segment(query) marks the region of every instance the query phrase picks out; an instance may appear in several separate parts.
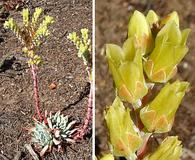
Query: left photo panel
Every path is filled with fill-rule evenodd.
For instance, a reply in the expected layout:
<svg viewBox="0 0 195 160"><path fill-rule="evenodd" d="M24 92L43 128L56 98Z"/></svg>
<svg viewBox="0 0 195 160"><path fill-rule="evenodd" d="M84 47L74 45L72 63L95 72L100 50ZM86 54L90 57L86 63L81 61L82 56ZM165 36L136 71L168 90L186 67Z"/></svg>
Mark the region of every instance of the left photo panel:
<svg viewBox="0 0 195 160"><path fill-rule="evenodd" d="M24 159L29 160L89 160L93 158L92 153L93 103L93 94L94 90L93 71L93 62L92 39L93 31L92 27L93 13L92 8L93 4L92 0L4 0L0 2L0 159L7 160L20 160Z"/></svg>

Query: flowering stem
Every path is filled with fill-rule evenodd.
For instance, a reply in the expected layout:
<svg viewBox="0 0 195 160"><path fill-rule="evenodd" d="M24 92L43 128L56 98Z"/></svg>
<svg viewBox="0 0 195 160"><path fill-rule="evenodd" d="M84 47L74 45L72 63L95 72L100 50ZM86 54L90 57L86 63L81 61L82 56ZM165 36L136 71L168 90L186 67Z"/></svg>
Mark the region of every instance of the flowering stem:
<svg viewBox="0 0 195 160"><path fill-rule="evenodd" d="M39 96L38 81L36 69L36 67L33 63L31 66L32 77L33 79L33 84L34 94L35 108L36 111L41 122L43 119L43 117L40 111L40 101Z"/></svg>
<svg viewBox="0 0 195 160"><path fill-rule="evenodd" d="M74 138L75 140L82 139L84 135L88 132L88 127L90 122L92 118L92 109L93 93L93 87L92 83L93 84L91 80L90 85L90 91L88 101L87 109L87 113L83 124L79 131ZM88 69L87 71L88 71L89 78L90 77L90 73Z"/></svg>
<svg viewBox="0 0 195 160"><path fill-rule="evenodd" d="M90 87L90 91L88 100L87 111L86 117L84 121L84 123L79 131L79 132L74 138L75 140L80 139L82 139L84 135L88 132L88 127L90 122L92 118L92 84Z"/></svg>

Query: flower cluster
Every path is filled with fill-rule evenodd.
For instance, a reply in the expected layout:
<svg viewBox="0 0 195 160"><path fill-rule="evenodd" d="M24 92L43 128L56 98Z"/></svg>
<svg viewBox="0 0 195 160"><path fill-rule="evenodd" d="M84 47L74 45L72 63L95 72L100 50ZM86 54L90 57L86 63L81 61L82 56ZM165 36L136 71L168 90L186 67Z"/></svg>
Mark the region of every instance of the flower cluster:
<svg viewBox="0 0 195 160"><path fill-rule="evenodd" d="M89 30L86 28L82 28L80 32L81 32L81 37L77 35L77 33L76 32L68 33L70 34L66 37L73 42L76 47L76 48L78 51L78 57L81 57L83 60L85 65L87 65L87 64L89 60L89 56L91 49L91 40L89 38Z"/></svg>
<svg viewBox="0 0 195 160"><path fill-rule="evenodd" d="M144 16L141 12L137 11L134 12L129 22L128 29L128 37L125 41L122 47L114 44L106 44L106 55L111 73L115 83L117 96L113 104L106 111L105 117L109 135L110 149L113 155L117 157L120 156L133 160L140 158L138 154L146 145L148 140L153 133L165 133L170 131L173 125L175 114L182 100L190 83L177 80L173 83L169 83L169 80L176 74L177 66L186 54L188 52L188 48L186 45L187 39L190 29L180 30L179 23L179 18L177 12L173 12L163 18L161 18L152 10L148 12L147 16ZM182 149L177 137L167 137L155 152L144 156L144 160L172 159L179 160ZM142 104L143 98L147 95L150 88L149 87L152 82L153 87L155 83L164 83L164 86L153 100ZM134 117L131 118L129 109L125 109L123 102L127 102L131 104ZM141 123L142 127L141 127L136 123ZM115 159L108 156L108 159ZM148 138L143 138L148 136Z"/></svg>
<svg viewBox="0 0 195 160"><path fill-rule="evenodd" d="M35 8L35 11L32 16L32 20L30 22L29 10L27 9L23 9L22 14L23 20L23 24L24 25L20 26L12 19L14 18L10 18L4 23L4 27L13 31L16 36L22 43L24 48L23 47L23 52L26 53L27 58L29 59L28 63L31 65L33 64L38 65L41 61L41 57L37 54L35 52L36 48L40 46L43 37L47 37L49 34L50 33L48 29L49 25L50 25L54 22L53 17L49 16L45 16L42 22L42 23L39 24L39 18L41 14L44 11L40 8Z"/></svg>

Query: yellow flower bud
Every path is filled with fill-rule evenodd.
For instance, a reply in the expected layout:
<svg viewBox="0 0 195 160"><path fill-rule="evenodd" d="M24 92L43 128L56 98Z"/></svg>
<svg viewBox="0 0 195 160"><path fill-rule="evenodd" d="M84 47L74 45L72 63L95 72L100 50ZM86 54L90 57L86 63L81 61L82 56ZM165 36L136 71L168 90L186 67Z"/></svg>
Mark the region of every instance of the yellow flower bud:
<svg viewBox="0 0 195 160"><path fill-rule="evenodd" d="M172 137L167 137L160 145L155 152L143 159L146 160L180 160L180 157L182 153L182 150L181 141L179 141L177 136L170 136Z"/></svg>
<svg viewBox="0 0 195 160"><path fill-rule="evenodd" d="M20 30L19 26L17 24L13 19L14 18L9 18L8 21L5 21L4 26L4 28L12 30L14 33L14 35L15 33L17 37L18 37Z"/></svg>
<svg viewBox="0 0 195 160"><path fill-rule="evenodd" d="M34 42L35 41L39 41L39 39L43 37L47 37L49 34L49 30L48 29L49 25L53 23L54 21L53 17L49 16L45 16L44 20L43 21L38 28L35 34Z"/></svg>
<svg viewBox="0 0 195 160"><path fill-rule="evenodd" d="M173 11L173 12L169 14L163 18L162 18L160 22L160 26L166 25L167 24L172 21L174 21L179 27L179 17L176 11Z"/></svg>
<svg viewBox="0 0 195 160"><path fill-rule="evenodd" d="M35 8L35 12L33 13L32 20L32 24L35 25L37 23L38 19L43 11L43 9L41 8Z"/></svg>
<svg viewBox="0 0 195 160"><path fill-rule="evenodd" d="M147 15L146 18L146 19L148 22L150 26L150 28L153 28L154 23L158 28L159 16L152 10L150 10Z"/></svg>
<svg viewBox="0 0 195 160"><path fill-rule="evenodd" d="M144 64L144 69L148 77L151 81L156 82L164 83L168 81L174 76L177 71L177 64L181 61L188 51L188 47L186 45L187 38L190 31L189 29L186 29L182 31L181 32L178 26L174 21L171 21L163 27L157 35L156 39L155 40L155 47L151 54L149 56L147 60Z"/></svg>
<svg viewBox="0 0 195 160"><path fill-rule="evenodd" d="M142 142L142 140L136 130L137 130L132 121L130 115L130 110L125 108L119 97L116 97L116 98L113 104L109 108L106 112L105 117L109 133L109 138L110 140L112 153L116 156L131 157L135 157L135 152L140 146Z"/></svg>
<svg viewBox="0 0 195 160"><path fill-rule="evenodd" d="M22 11L23 21L24 26L28 26L29 22L29 12L28 7L27 9L23 9Z"/></svg>
<svg viewBox="0 0 195 160"><path fill-rule="evenodd" d="M89 30L86 28L82 28L81 31L81 35L83 39L84 40L88 40L88 34Z"/></svg>
<svg viewBox="0 0 195 160"><path fill-rule="evenodd" d="M176 112L184 96L189 84L188 82L181 82L177 81L171 84L167 84L162 88L160 92L151 103L150 103L140 111L140 117L145 127L149 132L162 133L170 131L172 127L175 115Z"/></svg>
<svg viewBox="0 0 195 160"><path fill-rule="evenodd" d="M27 47L23 47L22 50L23 53L28 54L28 48Z"/></svg>
<svg viewBox="0 0 195 160"><path fill-rule="evenodd" d="M36 54L33 58L33 62L35 65L39 65L41 62L41 57L37 55Z"/></svg>
<svg viewBox="0 0 195 160"><path fill-rule="evenodd" d="M131 51L128 55L128 51L130 51L134 50L134 48L132 47L126 46L125 41L123 48L113 44L107 44L106 47L106 52L110 70L113 76L114 81L116 86L119 97L124 101L126 101L130 103L133 103L136 108L136 104L139 104L141 98L146 95L148 90L145 81L143 74L142 59L142 50L138 48L134 55ZM130 39L126 40L129 41Z"/></svg>
<svg viewBox="0 0 195 160"><path fill-rule="evenodd" d="M145 54L146 54L150 52L153 47L153 41L150 28L148 23L145 17L141 12L137 11L135 11L132 16L129 22L128 29L128 37L135 37L136 39L136 48L142 48L144 52L142 53Z"/></svg>
<svg viewBox="0 0 195 160"><path fill-rule="evenodd" d="M54 18L50 16L45 16L45 18L43 22L45 26L46 25L47 26L53 23L54 23Z"/></svg>

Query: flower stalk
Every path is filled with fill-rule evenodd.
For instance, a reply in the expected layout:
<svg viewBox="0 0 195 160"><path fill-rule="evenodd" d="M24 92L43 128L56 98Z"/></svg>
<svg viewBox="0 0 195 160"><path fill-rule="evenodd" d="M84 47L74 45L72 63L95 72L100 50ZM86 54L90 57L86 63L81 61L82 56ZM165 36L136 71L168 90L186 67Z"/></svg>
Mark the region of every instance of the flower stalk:
<svg viewBox="0 0 195 160"><path fill-rule="evenodd" d="M40 120L41 122L43 119L43 117L41 113L40 105L39 90L38 83L37 70L35 65L31 65L31 70L33 82L34 97L35 105L35 109L37 113Z"/></svg>
<svg viewBox="0 0 195 160"><path fill-rule="evenodd" d="M88 98L87 110L85 118L83 123L76 134L75 135L74 139L76 140L83 139L84 136L88 133L89 129L88 129L90 124L92 120L92 110L93 104L92 106L93 98L93 88L92 71L91 67L92 63L92 58L90 53L91 51L91 41L89 37L89 30L86 28L84 28L80 30L81 36L77 35L77 33L75 32L69 33L69 35L67 37L75 46L78 52L77 54L79 58L81 58L83 61L84 65L86 65L86 70L87 72L90 85L89 97Z"/></svg>
<svg viewBox="0 0 195 160"><path fill-rule="evenodd" d="M42 22L43 23L38 24L38 19L41 14L44 11L40 8L35 8L35 12L33 14L31 21L30 20L30 15L28 7L27 9L23 9L22 12L23 21L22 25L18 25L13 19L14 18L9 18L4 24L4 28L9 29L14 33L21 43L23 47L22 50L23 54L25 54L25 55L28 60L27 62L31 69L32 76L33 82L34 97L35 105L35 110L41 122L44 118L42 114L41 115L39 92L38 82L37 69L38 65L42 62L41 56L36 53L36 51L41 43L43 37L47 37L50 33L48 27L54 22L53 17L49 16L45 16Z"/></svg>
<svg viewBox="0 0 195 160"><path fill-rule="evenodd" d="M90 91L88 99L87 110L87 111L83 125L81 127L78 132L75 136L74 139L76 140L81 139L85 136L88 131L88 128L90 123L92 119L92 109L93 95L92 82L90 85Z"/></svg>

